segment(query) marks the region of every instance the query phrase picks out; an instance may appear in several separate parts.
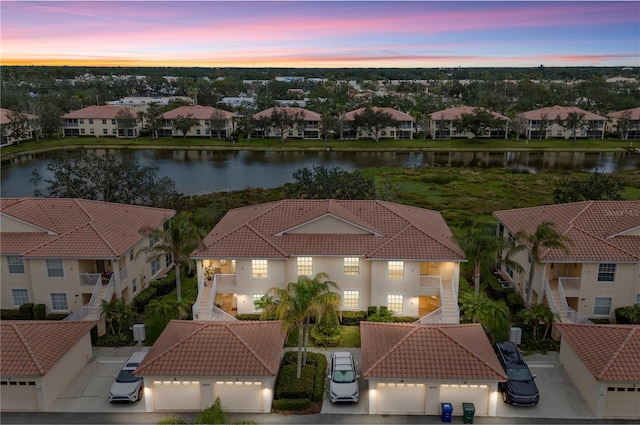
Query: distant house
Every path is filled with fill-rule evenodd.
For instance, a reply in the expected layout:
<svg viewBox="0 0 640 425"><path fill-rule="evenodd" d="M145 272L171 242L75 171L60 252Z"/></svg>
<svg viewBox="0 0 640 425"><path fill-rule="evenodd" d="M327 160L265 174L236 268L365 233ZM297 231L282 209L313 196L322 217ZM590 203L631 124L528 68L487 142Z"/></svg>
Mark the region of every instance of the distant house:
<svg viewBox="0 0 640 425"><path fill-rule="evenodd" d="M92 357L90 330L95 326L95 322L85 321L81 322L75 321L8 321L2 320L0 325L0 387L2 396L0 398L0 411L37 411L44 412L48 410L64 390Z"/></svg>
<svg viewBox="0 0 640 425"><path fill-rule="evenodd" d="M79 110L73 111L63 115L63 136L68 137L90 136L101 137L132 138L138 137L142 126L142 120L138 119L135 111L125 106L106 105L102 106L97 106L93 105ZM129 114L130 118L124 118Z"/></svg>
<svg viewBox="0 0 640 425"><path fill-rule="evenodd" d="M223 409L227 412L251 412L270 413L286 335L282 329L282 322L276 321L253 322L247 321L219 322L178 321L173 319L168 325L149 351L142 363L134 373L144 378L145 394L144 401L147 412L164 411L199 411L212 405L216 398L220 398Z"/></svg>
<svg viewBox="0 0 640 425"><path fill-rule="evenodd" d="M407 114L392 108L386 107L371 107L372 111L380 111L388 114L400 124L396 127L389 127L379 130L379 139L412 139L415 132L414 118ZM361 108L348 112L343 116L346 123L346 127L341 135L341 139L368 139L375 138L370 129L360 128L353 128L351 124L354 120L355 116L364 112L365 108Z"/></svg>
<svg viewBox="0 0 640 425"><path fill-rule="evenodd" d="M150 104L156 104L162 106L166 106L176 101L181 102L190 103L193 101L190 97L184 96L149 97L136 97L132 96L130 97L124 97L118 100L105 102L107 105L124 106L131 108L136 113L139 111L145 112L148 108Z"/></svg>
<svg viewBox="0 0 640 425"><path fill-rule="evenodd" d="M440 415L441 403L452 403L453 415L462 415L462 403L473 403L477 416L496 416L498 383L508 379L481 325L477 324L455 325L430 325L364 322L360 323L361 336L362 376L368 382L369 398L368 414L387 414Z"/></svg>
<svg viewBox="0 0 640 425"><path fill-rule="evenodd" d="M12 112L8 109L0 108L0 120L1 134L0 145L2 146L11 145L22 141L29 140L35 137L32 121L35 117L30 114L24 114L25 119L23 124L24 128L22 128L18 135L12 126Z"/></svg>
<svg viewBox="0 0 640 425"><path fill-rule="evenodd" d="M181 132L175 127L175 121L181 117L185 118L190 117L196 120L198 125L192 127L185 136L190 137L205 137L227 139L233 133L235 124L234 120L237 114L224 110L207 106L195 105L197 106L182 106L163 113L161 116L162 125L158 131L158 137L164 137L183 136Z"/></svg>
<svg viewBox="0 0 640 425"><path fill-rule="evenodd" d="M541 262L537 267L532 288L532 303L548 303L563 322L585 322L584 318L603 319L615 319L614 310L619 307L640 303L640 201L585 201L580 202L498 211L493 213L498 222L497 234L506 238L512 238L519 232L534 233L538 225L545 222L554 223L556 231L566 237L567 252L560 249L542 249ZM513 258L524 268L522 274L508 268L501 272L523 296L531 265L529 245L525 250Z"/></svg>
<svg viewBox="0 0 640 425"><path fill-rule="evenodd" d="M495 139L508 137L509 121L508 117L486 109L467 106L460 106L434 112L430 114L429 129L432 139L474 138L488 138ZM489 129L483 134L474 135L455 127L455 121L461 118L461 116L466 114L471 115L475 114L478 109L489 113L502 124L498 127Z"/></svg>
<svg viewBox="0 0 640 425"><path fill-rule="evenodd" d="M613 132L618 133L618 125L620 120L628 120L628 123L625 134L621 135L623 140L636 139L640 139L640 107L619 111L612 112L607 115L610 119L610 131Z"/></svg>
<svg viewBox="0 0 640 425"><path fill-rule="evenodd" d="M313 140L317 140L321 139L321 130L320 125L321 119L321 115L315 112L296 106L271 107L253 115L253 119L258 121L263 120L269 121L273 114L284 114L289 117L295 118L296 122L287 125L284 134L281 133L283 128L279 128L278 123L272 122L266 126L259 126L253 129L251 138L273 138Z"/></svg>
<svg viewBox="0 0 640 425"><path fill-rule="evenodd" d="M137 255L140 248L157 243L139 233L142 227L161 227L175 214L173 210L68 198L0 198L1 237L1 301L3 309L15 309L26 303L45 304L47 313L74 314L75 320L96 319L96 308L102 300L111 300L111 296L129 302L153 279L164 274L173 264L171 258L160 257L149 261L148 255Z"/></svg>
<svg viewBox="0 0 640 425"><path fill-rule="evenodd" d="M560 324L555 325L561 334L561 342L559 360L597 419L615 419L640 420L640 325L588 325Z"/></svg>
<svg viewBox="0 0 640 425"><path fill-rule="evenodd" d="M313 276L324 271L338 286L343 310L366 311L368 306L385 306L396 315L412 316L425 322L459 323L459 312L457 302L460 262L467 260L439 212L381 201L303 200L282 200L229 211L203 240L203 247L192 253L191 257L196 260L198 281L198 301L194 306L194 318L201 320L233 320L236 314L256 313L255 300L260 299L272 286L283 287L289 282L296 282L299 276Z"/></svg>
<svg viewBox="0 0 640 425"><path fill-rule="evenodd" d="M561 138L568 139L576 137L581 138L604 139L607 118L577 107L552 106L525 112L519 115L525 122L525 131L527 139L540 139ZM568 120L571 114L583 117L577 129L571 129Z"/></svg>

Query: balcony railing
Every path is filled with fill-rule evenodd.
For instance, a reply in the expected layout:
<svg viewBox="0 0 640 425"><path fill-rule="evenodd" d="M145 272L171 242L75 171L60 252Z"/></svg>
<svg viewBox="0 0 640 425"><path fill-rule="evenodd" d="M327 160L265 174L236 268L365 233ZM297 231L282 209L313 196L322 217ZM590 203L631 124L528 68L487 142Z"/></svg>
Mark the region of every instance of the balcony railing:
<svg viewBox="0 0 640 425"><path fill-rule="evenodd" d="M565 290L579 290L581 285L581 278L577 277L559 277L558 279L559 285L561 284Z"/></svg>
<svg viewBox="0 0 640 425"><path fill-rule="evenodd" d="M437 322L442 320L443 314L442 308L440 307L417 320L415 323L437 323Z"/></svg>
<svg viewBox="0 0 640 425"><path fill-rule="evenodd" d="M441 287L441 277L438 275L420 275L420 287L423 288L434 288L436 289Z"/></svg>
<svg viewBox="0 0 640 425"><path fill-rule="evenodd" d="M102 277L100 273L81 273L80 276L80 282L82 286L93 286L99 284L97 283L101 283Z"/></svg>
<svg viewBox="0 0 640 425"><path fill-rule="evenodd" d="M216 274L215 277L216 285L219 286L236 286L236 274Z"/></svg>
<svg viewBox="0 0 640 425"><path fill-rule="evenodd" d="M126 266L119 270L119 277L121 282L123 282L127 277L127 268Z"/></svg>
<svg viewBox="0 0 640 425"><path fill-rule="evenodd" d="M558 289L562 302L564 310L566 313L566 317L574 323L581 324L592 324L594 323L587 318L570 307L569 307L567 303L562 281L559 278L558 283Z"/></svg>

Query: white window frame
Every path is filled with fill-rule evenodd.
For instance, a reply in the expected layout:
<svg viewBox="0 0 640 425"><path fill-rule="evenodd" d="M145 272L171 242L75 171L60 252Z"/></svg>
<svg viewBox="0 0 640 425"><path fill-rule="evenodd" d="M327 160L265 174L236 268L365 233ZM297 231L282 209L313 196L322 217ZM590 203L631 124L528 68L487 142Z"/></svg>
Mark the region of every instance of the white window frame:
<svg viewBox="0 0 640 425"><path fill-rule="evenodd" d="M342 298L343 304L343 309L347 310L348 309L352 309L356 310L360 308L360 290L344 290Z"/></svg>
<svg viewBox="0 0 640 425"><path fill-rule="evenodd" d="M148 239L149 241L149 247L152 247L157 244L159 240L156 234L151 234Z"/></svg>
<svg viewBox="0 0 640 425"><path fill-rule="evenodd" d="M15 255L11 255L7 257L8 270L9 274L25 274L24 259L20 256Z"/></svg>
<svg viewBox="0 0 640 425"><path fill-rule="evenodd" d="M297 257L296 261L297 265L297 270L298 276L313 276L313 257Z"/></svg>
<svg viewBox="0 0 640 425"><path fill-rule="evenodd" d="M132 262L133 262L135 258L134 254L134 250L132 250L134 249L130 250L129 255L129 261Z"/></svg>
<svg viewBox="0 0 640 425"><path fill-rule="evenodd" d="M132 293L135 294L137 291L137 278L133 278L131 282Z"/></svg>
<svg viewBox="0 0 640 425"><path fill-rule="evenodd" d="M593 308L593 316L608 317L611 315L611 309L613 305L613 298L611 297L594 297ZM604 306L598 305L597 306L598 300L609 300L608 311L606 314L601 313L597 313L596 310L597 308L601 308Z"/></svg>
<svg viewBox="0 0 640 425"><path fill-rule="evenodd" d="M598 265L598 269L597 282L600 284L611 284L615 282L615 277L617 268L615 263L601 263Z"/></svg>
<svg viewBox="0 0 640 425"><path fill-rule="evenodd" d="M69 310L68 297L66 292L54 292L50 293L50 298L52 309L52 311L57 312L65 312ZM56 296L64 296L64 300L65 308L56 308L56 303L59 303L63 301L61 300L54 300L55 295Z"/></svg>
<svg viewBox="0 0 640 425"><path fill-rule="evenodd" d="M404 280L404 275L405 261L388 261L388 279L393 280Z"/></svg>
<svg viewBox="0 0 640 425"><path fill-rule="evenodd" d="M64 265L62 259L47 259L46 261L47 273L48 278L64 278ZM58 266L58 261L60 267L51 267L54 265Z"/></svg>
<svg viewBox="0 0 640 425"><path fill-rule="evenodd" d="M259 309L255 307L255 301L258 300L259 300L266 294L262 293L252 293L251 295L252 311L255 312L260 312L264 309Z"/></svg>
<svg viewBox="0 0 640 425"><path fill-rule="evenodd" d="M264 259L252 259L251 262L251 275L253 279L268 279L268 260Z"/></svg>
<svg viewBox="0 0 640 425"><path fill-rule="evenodd" d="M157 274L160 270L160 260L158 256L151 261L151 275L153 276Z"/></svg>
<svg viewBox="0 0 640 425"><path fill-rule="evenodd" d="M395 314L399 314L403 313L404 309L404 295L398 294L388 294L387 297L387 308L393 312ZM395 309L391 307L395 305L399 305L400 307L399 309Z"/></svg>
<svg viewBox="0 0 640 425"><path fill-rule="evenodd" d="M635 305L640 305L640 293L637 293L635 299Z"/></svg>
<svg viewBox="0 0 640 425"><path fill-rule="evenodd" d="M343 257L343 274L346 276L360 276L360 257Z"/></svg>
<svg viewBox="0 0 640 425"><path fill-rule="evenodd" d="M167 253L165 256L165 267L168 268L172 266L173 264L173 258L171 253Z"/></svg>
<svg viewBox="0 0 640 425"><path fill-rule="evenodd" d="M29 303L29 294L28 289L24 288L12 288L11 291L12 295L12 299L15 307L19 307L23 304L25 304ZM20 295L17 295L19 291Z"/></svg>

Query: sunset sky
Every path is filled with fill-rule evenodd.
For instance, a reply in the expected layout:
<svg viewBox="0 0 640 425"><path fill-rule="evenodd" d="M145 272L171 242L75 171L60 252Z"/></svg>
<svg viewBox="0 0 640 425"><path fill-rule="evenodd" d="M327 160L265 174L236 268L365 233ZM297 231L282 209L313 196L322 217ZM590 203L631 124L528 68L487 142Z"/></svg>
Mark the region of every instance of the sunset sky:
<svg viewBox="0 0 640 425"><path fill-rule="evenodd" d="M589 1L583 2L463 1L351 1L187 1L68 1L19 1L1 0L0 5L1 65L172 66L235 67L478 67L585 66L640 66L640 1Z"/></svg>

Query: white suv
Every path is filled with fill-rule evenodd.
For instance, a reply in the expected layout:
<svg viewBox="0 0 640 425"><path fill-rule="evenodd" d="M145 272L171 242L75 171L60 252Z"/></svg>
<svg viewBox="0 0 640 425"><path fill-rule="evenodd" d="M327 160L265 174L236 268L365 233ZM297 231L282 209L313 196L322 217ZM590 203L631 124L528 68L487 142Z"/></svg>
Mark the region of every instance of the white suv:
<svg viewBox="0 0 640 425"><path fill-rule="evenodd" d="M135 376L132 374L147 354L147 351L140 351L132 354L130 358L125 362L119 373L116 377L114 382L109 392L109 400L111 403L120 402L134 402L140 400L142 396L143 381L141 377Z"/></svg>
<svg viewBox="0 0 640 425"><path fill-rule="evenodd" d="M328 377L330 381L330 399L331 403L337 403L341 402L356 403L359 401L359 388L357 379L360 377L356 374L355 364L351 353L347 352L335 352L332 356L330 361Z"/></svg>

